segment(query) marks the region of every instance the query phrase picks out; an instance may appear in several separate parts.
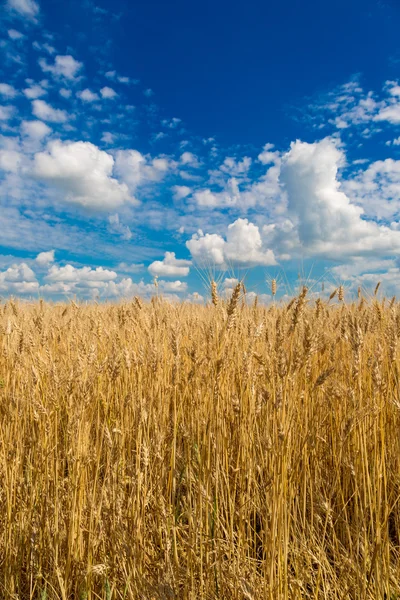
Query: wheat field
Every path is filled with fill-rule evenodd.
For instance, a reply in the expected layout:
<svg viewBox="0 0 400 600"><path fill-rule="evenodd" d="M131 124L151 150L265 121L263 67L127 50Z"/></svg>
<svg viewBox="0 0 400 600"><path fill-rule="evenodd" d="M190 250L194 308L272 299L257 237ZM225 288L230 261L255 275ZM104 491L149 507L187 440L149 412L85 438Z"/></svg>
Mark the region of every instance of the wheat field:
<svg viewBox="0 0 400 600"><path fill-rule="evenodd" d="M239 283L229 300L220 299L215 285L208 305L172 304L157 296L147 304L137 298L117 304L57 304L9 300L0 305L0 599L78 600L260 599L400 599L400 409L398 341L400 333L400 305L376 296L346 304L341 293L329 301L313 298L304 287L289 304L258 305L247 301Z"/></svg>

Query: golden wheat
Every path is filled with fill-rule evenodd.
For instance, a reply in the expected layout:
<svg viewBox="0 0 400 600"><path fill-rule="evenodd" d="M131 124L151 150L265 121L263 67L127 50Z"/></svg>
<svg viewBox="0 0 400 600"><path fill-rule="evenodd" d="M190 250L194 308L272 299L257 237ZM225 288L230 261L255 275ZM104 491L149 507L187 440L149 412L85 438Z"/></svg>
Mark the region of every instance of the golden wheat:
<svg viewBox="0 0 400 600"><path fill-rule="evenodd" d="M210 599L392 599L400 597L400 410L398 340L400 332L400 309L394 299L387 306L374 295L372 302L346 303L339 293L339 303L312 301L305 286L289 305L239 304L241 286L238 282L229 301L219 299L214 285L211 305L169 304L159 296L148 304L136 298L120 304L32 304L9 301L0 310L0 598L25 600Z"/></svg>

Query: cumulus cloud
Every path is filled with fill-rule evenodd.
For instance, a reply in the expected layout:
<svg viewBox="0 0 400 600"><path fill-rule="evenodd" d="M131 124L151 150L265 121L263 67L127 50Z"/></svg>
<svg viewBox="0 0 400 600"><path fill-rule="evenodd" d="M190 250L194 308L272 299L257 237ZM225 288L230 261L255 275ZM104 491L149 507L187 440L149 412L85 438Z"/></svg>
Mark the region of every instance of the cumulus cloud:
<svg viewBox="0 0 400 600"><path fill-rule="evenodd" d="M166 252L163 261L155 261L149 265L148 269L150 273L154 276L174 277L185 276L189 274L190 269L191 261L182 259L177 259L174 252Z"/></svg>
<svg viewBox="0 0 400 600"><path fill-rule="evenodd" d="M81 91L80 91L76 94L78 98L79 98L84 102L90 102L88 103L95 101L99 99L99 97L97 93L91 91L91 90L87 88Z"/></svg>
<svg viewBox="0 0 400 600"><path fill-rule="evenodd" d="M57 188L61 194L64 201L91 209L110 210L119 206L126 202L132 202L127 185L119 182L112 176L114 161L113 157L90 142L63 142L59 141L50 142L46 151L37 153L34 157L33 173L35 177Z"/></svg>
<svg viewBox="0 0 400 600"><path fill-rule="evenodd" d="M372 257L367 260L361 257L357 257L350 262L335 266L331 270L332 274L341 280L346 282L346 289L351 293L355 294L360 286L368 293L372 294L377 283L380 282L380 292L386 296L390 296L398 294L400 283L400 271L397 260L388 258L381 259Z"/></svg>
<svg viewBox="0 0 400 600"><path fill-rule="evenodd" d="M67 121L68 116L66 112L62 110L54 108L43 100L35 99L32 103L32 111L35 116L45 121L53 122L58 123L62 123Z"/></svg>
<svg viewBox="0 0 400 600"><path fill-rule="evenodd" d="M393 102L381 109L377 115L375 115L374 120L377 121L387 121L392 124L396 125L400 123L400 102Z"/></svg>
<svg viewBox="0 0 400 600"><path fill-rule="evenodd" d="M166 292L179 293L183 293L187 291L187 284L186 282L182 282L179 280L175 280L177 281L159 281L158 283L161 290L162 291Z"/></svg>
<svg viewBox="0 0 400 600"><path fill-rule="evenodd" d="M81 267L75 267L70 264L64 265L66 266L53 265L49 270L47 275L45 276L45 280L53 283L57 282L70 283L80 283L81 285L90 287L92 283L105 282L111 281L117 278L117 272L99 267L95 269L87 266Z"/></svg>
<svg viewBox="0 0 400 600"><path fill-rule="evenodd" d="M103 99L112 99L119 95L111 88L106 86L100 90L101 95Z"/></svg>
<svg viewBox="0 0 400 600"><path fill-rule="evenodd" d="M24 34L23 34L17 30L13 29L9 29L8 32L7 32L11 40L19 40L25 37Z"/></svg>
<svg viewBox="0 0 400 600"><path fill-rule="evenodd" d="M176 185L172 187L173 195L174 200L178 201L190 195L192 191L188 186L184 186Z"/></svg>
<svg viewBox="0 0 400 600"><path fill-rule="evenodd" d="M10 119L14 116L15 112L15 108L12 106L1 106L0 104L0 121L5 121Z"/></svg>
<svg viewBox="0 0 400 600"><path fill-rule="evenodd" d="M236 160L232 157L225 158L224 162L220 167L220 171L226 173L232 177L240 177L246 175L251 166L252 162L250 157L245 156L242 160Z"/></svg>
<svg viewBox="0 0 400 600"><path fill-rule="evenodd" d="M343 188L353 201L362 206L370 217L375 217L379 219L390 219L399 218L400 214L400 160L387 159L371 163L366 170L358 172L352 179L348 180L343 183Z"/></svg>
<svg viewBox="0 0 400 600"><path fill-rule="evenodd" d="M257 157L260 162L265 165L271 163L275 163L279 160L280 156L279 152L273 150L274 146L274 144L268 143L264 145L263 150Z"/></svg>
<svg viewBox="0 0 400 600"><path fill-rule="evenodd" d="M22 16L34 21L39 14L40 10L39 8L39 4L33 0L8 0L7 3L8 7Z"/></svg>
<svg viewBox="0 0 400 600"><path fill-rule="evenodd" d="M210 176L209 183L218 186L223 189L215 190L210 187L196 190L193 194L193 200L199 208L210 209L214 210L220 208L233 208L247 210L258 205L270 214L280 213L285 209L282 200L279 179L281 159L279 152L270 152L271 145L267 144L260 155L262 164L269 165L266 171L257 178L253 180L247 175L252 163L250 157L245 157L240 161L227 157L217 170L209 171Z"/></svg>
<svg viewBox="0 0 400 600"><path fill-rule="evenodd" d="M41 293L56 295L65 294L75 294L85 297L94 297L100 295L106 295L117 296L121 295L121 290L118 289L121 282L115 283L118 276L115 271L98 267L94 269L88 266L76 267L70 264L64 266L52 265L44 279L44 283L40 288ZM106 293L113 289L113 293Z"/></svg>
<svg viewBox="0 0 400 600"><path fill-rule="evenodd" d="M287 198L288 215L293 224L291 235L287 235L282 228L275 228L275 243L286 240L286 246L293 242L293 237L297 234L300 247L310 255L333 258L350 255L400 252L400 235L387 227L381 226L374 222L365 220L362 208L352 203L349 198L341 189L337 175L339 167L344 163L344 154L331 139L327 138L319 142L307 143L299 141L292 143L290 151L283 157L280 177L280 181Z"/></svg>
<svg viewBox="0 0 400 600"><path fill-rule="evenodd" d="M22 263L18 264L14 264L5 271L0 272L0 293L7 294L28 294L37 292L39 288L39 284L33 271L26 263Z"/></svg>
<svg viewBox="0 0 400 600"><path fill-rule="evenodd" d="M40 140L49 135L52 131L50 127L43 122L39 120L34 120L32 121L22 121L21 126L21 130L24 135L28 136L33 139Z"/></svg>
<svg viewBox="0 0 400 600"><path fill-rule="evenodd" d="M397 266L395 259L387 258L379 259L369 258L367 262L364 257L355 257L349 262L335 266L330 269L330 272L340 280L356 280L359 275L368 272L385 272Z"/></svg>
<svg viewBox="0 0 400 600"><path fill-rule="evenodd" d="M2 96L8 99L11 99L15 97L18 93L16 89L11 85L7 83L0 83L0 96Z"/></svg>
<svg viewBox="0 0 400 600"><path fill-rule="evenodd" d="M185 243L195 261L201 264L208 264L220 266L224 264L224 249L226 242L219 234L212 234L206 233L205 235L201 229L195 235L194 233L190 240Z"/></svg>
<svg viewBox="0 0 400 600"><path fill-rule="evenodd" d="M193 198L198 207L203 208L222 208L236 206L240 201L240 191L238 182L236 178L233 177L227 181L224 191L214 192L209 189L205 189L197 191L193 194Z"/></svg>
<svg viewBox="0 0 400 600"><path fill-rule="evenodd" d="M59 91L59 93L63 98L68 99L71 97L72 93L72 91L66 88L60 88Z"/></svg>
<svg viewBox="0 0 400 600"><path fill-rule="evenodd" d="M129 277L120 278L116 271L98 267L94 269L88 266L76 267L70 264L63 266L52 264L44 278L44 283L40 288L40 293L55 295L65 294L69 295L76 294L82 297L98 297L107 298L130 297L137 295L148 298L154 295L157 291L153 283L135 282ZM178 299L175 295L187 292L187 284L179 280L172 281L158 280L158 292L164 293L171 298ZM143 265L132 265L131 269L126 264L125 272L130 270L134 273L137 269L132 267L143 267Z"/></svg>
<svg viewBox="0 0 400 600"><path fill-rule="evenodd" d="M130 150L121 150L116 153L115 168L116 173L129 187L133 193L139 186L154 182L161 181L167 174L171 170L175 168L176 164L171 159L164 157L151 158L142 154L136 150L132 149Z"/></svg>
<svg viewBox="0 0 400 600"><path fill-rule="evenodd" d="M50 250L52 251L42 252L38 254L35 260L37 264L41 267L47 267L54 262L55 258L55 250Z"/></svg>
<svg viewBox="0 0 400 600"><path fill-rule="evenodd" d="M201 164L198 158L192 152L186 151L181 155L180 160L181 164L183 165L187 165L194 168L197 168L201 166Z"/></svg>
<svg viewBox="0 0 400 600"><path fill-rule="evenodd" d="M135 282L129 277L118 281L112 281L102 288L101 293L102 297L131 297L136 295L140 297L149 298L155 294L156 290L154 285L145 283L143 281ZM164 294L167 299L175 300L179 300L179 296L176 295L187 292L187 283L179 281L170 281L158 280L158 291Z"/></svg>
<svg viewBox="0 0 400 600"><path fill-rule="evenodd" d="M0 152L0 169L7 172L13 173L17 172L22 162L22 156L18 151L12 150L2 149Z"/></svg>
<svg viewBox="0 0 400 600"><path fill-rule="evenodd" d="M83 68L83 63L74 59L74 57L70 55L57 55L54 60L54 64L50 64L43 58L39 59L39 64L44 72L50 72L53 76L57 77L61 77L70 80L75 80L79 71Z"/></svg>
<svg viewBox="0 0 400 600"><path fill-rule="evenodd" d="M192 237L186 244L194 260L202 264L214 264L220 266L228 264L239 264L251 266L262 265L276 265L276 260L272 250L264 247L263 242L258 226L245 219L240 218L228 226L225 239L218 234L205 234L200 230L195 234Z"/></svg>
<svg viewBox="0 0 400 600"><path fill-rule="evenodd" d="M36 99L41 97L42 96L47 94L47 91L40 85L35 84L30 87L23 90L24 95L29 99Z"/></svg>
<svg viewBox="0 0 400 600"><path fill-rule="evenodd" d="M113 144L115 140L116 136L112 133L110 132L104 132L102 135L101 140L103 143L108 144Z"/></svg>

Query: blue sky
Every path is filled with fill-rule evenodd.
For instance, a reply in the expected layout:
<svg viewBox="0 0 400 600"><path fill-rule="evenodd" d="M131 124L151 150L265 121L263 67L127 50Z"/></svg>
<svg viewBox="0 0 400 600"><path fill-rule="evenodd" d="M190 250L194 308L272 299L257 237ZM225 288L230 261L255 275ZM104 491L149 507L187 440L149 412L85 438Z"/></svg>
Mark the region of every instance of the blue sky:
<svg viewBox="0 0 400 600"><path fill-rule="evenodd" d="M280 296L296 285L299 271L318 289L324 280L325 293L341 282L351 295L361 284L368 292L381 280L383 293L395 295L400 284L400 47L398 41L400 6L395 0L338 2L333 6L315 1L281 3L209 1L198 4L178 2L6 0L0 7L0 296L116 299L154 293L153 277L158 277L158 291L169 298L199 301L206 293L202 280L211 271L229 293L235 279L245 275L250 299L256 294L269 301L268 279L278 276Z"/></svg>

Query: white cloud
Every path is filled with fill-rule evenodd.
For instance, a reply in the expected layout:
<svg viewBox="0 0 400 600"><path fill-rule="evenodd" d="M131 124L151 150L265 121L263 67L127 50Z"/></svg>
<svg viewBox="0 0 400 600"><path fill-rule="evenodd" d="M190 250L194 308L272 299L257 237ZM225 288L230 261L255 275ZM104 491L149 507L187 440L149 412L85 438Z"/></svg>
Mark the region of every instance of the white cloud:
<svg viewBox="0 0 400 600"><path fill-rule="evenodd" d="M35 99L47 94L47 92L42 86L38 85L32 85L32 86L23 90L24 95L29 99Z"/></svg>
<svg viewBox="0 0 400 600"><path fill-rule="evenodd" d="M15 11L21 15L28 18L28 19L35 20L38 15L40 10L38 3L33 0L8 0L7 4L9 8Z"/></svg>
<svg viewBox="0 0 400 600"><path fill-rule="evenodd" d="M25 263L21 263L19 264L14 264L5 271L0 272L0 293L7 294L26 294L38 292L39 285L35 275L31 268Z"/></svg>
<svg viewBox="0 0 400 600"><path fill-rule="evenodd" d="M395 81L387 81L385 85L386 90L389 92L390 98L385 101L381 102L379 112L375 115L374 120L377 121L386 121L390 123L395 125L400 123L400 85Z"/></svg>
<svg viewBox="0 0 400 600"><path fill-rule="evenodd" d="M205 264L209 263L222 266L230 263L252 265L273 265L277 263L272 250L264 247L260 232L259 227L245 219L240 218L228 226L226 235L226 239L217 234L204 234L201 230L190 239L186 244L193 258L201 264Z"/></svg>
<svg viewBox="0 0 400 600"><path fill-rule="evenodd" d="M190 195L192 191L190 187L184 186L176 185L172 187L172 188L174 200L178 201Z"/></svg>
<svg viewBox="0 0 400 600"><path fill-rule="evenodd" d="M125 278L117 282L113 281L109 282L102 288L101 293L102 297L131 297L136 295L140 297L148 298L155 295L156 291L154 284L147 284L141 281L139 283L133 282L131 278ZM158 291L162 293L166 292L166 298L173 300L178 300L179 298L174 294L180 294L187 291L187 285L185 282L177 281L168 281L158 280Z"/></svg>
<svg viewBox="0 0 400 600"><path fill-rule="evenodd" d="M161 290L161 291L177 293L182 293L187 291L187 284L186 282L182 282L178 280L176 281L161 281L161 279L158 283Z"/></svg>
<svg viewBox="0 0 400 600"><path fill-rule="evenodd" d="M336 266L331 269L332 274L340 280L346 282L346 288L349 293L355 294L360 285L365 292L372 294L377 283L380 282L380 291L383 295L390 296L397 295L400 287L400 270L397 265L397 261L392 259L375 259L371 257L367 259L359 257L352 260L351 262Z"/></svg>
<svg viewBox="0 0 400 600"><path fill-rule="evenodd" d="M108 216L109 226L108 228L111 233L113 233L120 235L121 239L128 241L133 237L133 235L129 227L129 226L123 224L120 220L118 213Z"/></svg>
<svg viewBox="0 0 400 600"><path fill-rule="evenodd" d="M22 161L22 155L18 152L14 150L8 150L0 149L0 169L1 169L7 172L14 173L18 171Z"/></svg>
<svg viewBox="0 0 400 600"><path fill-rule="evenodd" d="M77 97L81 99L84 102L91 102L95 101L99 99L99 97L97 93L91 91L91 90L87 88L83 90L76 93Z"/></svg>
<svg viewBox="0 0 400 600"><path fill-rule="evenodd" d="M7 83L0 83L0 96L10 99L14 98L18 93L16 89L11 85Z"/></svg>
<svg viewBox="0 0 400 600"><path fill-rule="evenodd" d="M374 121L387 121L392 124L396 125L400 123L400 102L390 104L384 108L382 108L378 114L374 116Z"/></svg>
<svg viewBox="0 0 400 600"><path fill-rule="evenodd" d="M219 234L204 234L202 230L199 230L195 235L194 233L190 240L185 243L190 252L194 260L202 264L208 264L220 266L224 264L224 249L226 242Z"/></svg>
<svg viewBox="0 0 400 600"><path fill-rule="evenodd" d="M225 278L223 282L223 285L224 289L230 288L230 289L234 287L238 284L239 280L236 278Z"/></svg>
<svg viewBox="0 0 400 600"><path fill-rule="evenodd" d="M201 166L201 164L198 158L192 153L188 151L186 151L181 155L180 160L181 164L191 166L189 167L197 168Z"/></svg>
<svg viewBox="0 0 400 600"><path fill-rule="evenodd" d="M60 88L62 89L59 89L59 94L66 99L68 99L71 97L72 93L72 91L68 89L64 88Z"/></svg>
<svg viewBox="0 0 400 600"><path fill-rule="evenodd" d="M269 158L263 157L262 162L270 165L265 173L252 181L248 176L248 171L251 165L251 158L245 157L240 162L228 156L218 170L209 171L210 176L209 183L222 187L222 191L215 191L210 188L201 189L194 192L193 199L198 207L211 209L239 207L243 211L260 204L264 212L271 214L281 213L284 209L279 180L281 158L279 152L273 152ZM270 145L265 145L263 153L269 152Z"/></svg>
<svg viewBox="0 0 400 600"><path fill-rule="evenodd" d="M117 278L117 272L99 267L93 269L87 266L81 267L75 267L69 264L62 267L58 265L51 266L45 278L46 281L53 283L70 283L79 284L83 287L90 287L92 283L107 282L111 281Z"/></svg>
<svg viewBox="0 0 400 600"><path fill-rule="evenodd" d="M120 271L124 273L136 273L142 271L144 268L144 263L133 263L129 264L124 262L118 264L118 271Z"/></svg>
<svg viewBox="0 0 400 600"><path fill-rule="evenodd" d="M94 269L88 266L78 267L68 264L62 267L58 265L52 265L44 278L45 284L40 287L40 292L54 295L65 294L77 294L84 297L98 297L107 298L130 297L136 295L148 298L156 293L155 285L142 282L136 283L129 277L120 279L116 271L98 267ZM181 294L187 292L187 284L181 281L172 281L158 280L158 292L166 293L166 297L177 300L179 296L170 296L170 294ZM123 272L135 272L142 269L144 265L126 265L122 262L120 266Z"/></svg>
<svg viewBox="0 0 400 600"><path fill-rule="evenodd" d="M182 259L177 259L174 252L166 252L163 261L155 261L149 265L148 269L150 273L154 276L158 276L171 277L188 276L190 269L191 261Z"/></svg>
<svg viewBox="0 0 400 600"><path fill-rule="evenodd" d="M358 172L355 177L343 183L343 188L352 200L356 202L364 208L369 216L377 217L379 219L392 219L400 216L400 160L387 159L371 163L366 170Z"/></svg>
<svg viewBox="0 0 400 600"><path fill-rule="evenodd" d="M55 53L56 51L54 47L47 43L40 44L39 42L35 41L32 44L33 48L38 51L45 51L49 53L51 55Z"/></svg>
<svg viewBox="0 0 400 600"><path fill-rule="evenodd" d="M100 92L103 99L110 99L114 98L119 95L111 88L106 86L102 88L101 88Z"/></svg>
<svg viewBox="0 0 400 600"><path fill-rule="evenodd" d="M78 73L83 67L83 63L76 60L70 55L56 55L53 66L49 64L44 58L39 59L39 64L43 71L52 73L53 76L67 78L65 79L74 80Z"/></svg>
<svg viewBox="0 0 400 600"><path fill-rule="evenodd" d="M11 106L4 106L0 105L0 121L8 120L12 118L14 116L15 112L15 107Z"/></svg>
<svg viewBox="0 0 400 600"><path fill-rule="evenodd" d="M279 159L280 157L280 153L276 151L273 151L274 145L275 144L268 143L264 145L263 150L258 156L258 160L264 165L272 163L276 163Z"/></svg>
<svg viewBox="0 0 400 600"><path fill-rule="evenodd" d="M175 117L171 119L163 119L162 121L162 125L168 128L173 129L174 129L182 122L181 119Z"/></svg>
<svg viewBox="0 0 400 600"><path fill-rule="evenodd" d="M43 100L36 99L32 101L33 114L40 119L51 122L60 123L67 121L68 116L66 112L62 110L54 108Z"/></svg>
<svg viewBox="0 0 400 600"><path fill-rule="evenodd" d="M192 293L191 293L186 296L185 301L194 304L204 304L205 302L205 297L200 294L196 292Z"/></svg>
<svg viewBox="0 0 400 600"><path fill-rule="evenodd" d="M320 121L321 115L325 118L323 122L319 122L318 126L323 127L328 123L343 131L353 126L361 126L365 129L360 133L364 137L369 137L380 130L373 126L365 128L366 123L387 121L392 124L400 124L400 97L398 91L400 87L397 82L386 82L384 89L386 97L378 101L372 91L365 93L358 81L354 80L341 86L323 97L321 101L308 107L310 112L316 114Z"/></svg>
<svg viewBox="0 0 400 600"><path fill-rule="evenodd" d="M386 83L386 87L387 87L390 94L390 95L395 96L400 96L400 85L395 81L387 81Z"/></svg>
<svg viewBox="0 0 400 600"><path fill-rule="evenodd" d="M232 177L238 177L246 175L248 171L251 166L252 161L250 157L245 156L241 161L236 161L234 158L230 157L225 158L224 162L220 167L220 171L226 173Z"/></svg>
<svg viewBox="0 0 400 600"><path fill-rule="evenodd" d="M299 141L292 143L290 151L283 156L280 180L287 198L288 215L292 221L293 229L285 232L279 225L273 230L269 230L270 238L276 243L282 242L286 249L295 247L297 234L299 246L308 255L333 258L365 254L400 253L400 234L374 222L363 219L363 209L353 204L341 189L337 176L338 169L344 162L344 154L331 139L327 138L321 141L310 144Z"/></svg>
<svg viewBox="0 0 400 600"><path fill-rule="evenodd" d="M39 120L35 120L33 121L22 121L21 125L21 129L24 134L34 139L38 140L42 139L51 133L52 129L47 125L43 122Z"/></svg>
<svg viewBox="0 0 400 600"><path fill-rule="evenodd" d="M199 207L204 208L218 208L231 207L237 205L240 200L240 194L238 182L236 178L233 177L227 181L224 191L218 192L213 192L209 189L200 190L195 192L193 195L194 200Z"/></svg>
<svg viewBox="0 0 400 600"><path fill-rule="evenodd" d="M152 136L152 140L154 141L158 141L167 137L167 136L168 135L163 132L158 132Z"/></svg>
<svg viewBox="0 0 400 600"><path fill-rule="evenodd" d="M280 163L279 159L276 163L269 167L265 174L261 176L259 180L252 183L241 192L240 199L241 207L246 208L253 207L259 205L262 209L270 214L281 214L285 209L279 182L280 168Z"/></svg>
<svg viewBox="0 0 400 600"><path fill-rule="evenodd" d="M19 40L25 37L22 33L14 29L9 29L8 32L7 32L11 40Z"/></svg>
<svg viewBox="0 0 400 600"><path fill-rule="evenodd" d="M350 262L335 266L330 269L330 272L335 276L341 280L351 280L366 272L387 271L396 266L396 261L392 259L380 259L368 258L368 260L362 257L356 257Z"/></svg>
<svg viewBox="0 0 400 600"><path fill-rule="evenodd" d="M50 250L52 251L42 252L38 254L35 260L37 264L41 267L47 267L54 262L55 258L55 250Z"/></svg>
<svg viewBox="0 0 400 600"><path fill-rule="evenodd" d="M112 210L126 202L132 202L128 187L112 177L114 162L113 157L89 142L68 142L54 141L49 143L47 151L38 153L34 156L34 165L33 174L38 178L59 189L64 201L91 209Z"/></svg>
<svg viewBox="0 0 400 600"><path fill-rule="evenodd" d="M116 136L110 132L105 132L102 134L101 141L104 142L106 144L113 144Z"/></svg>
<svg viewBox="0 0 400 600"><path fill-rule="evenodd" d="M121 150L116 153L115 171L120 178L128 185L133 193L139 186L160 181L166 176L168 172L172 170L176 167L176 163L167 157L159 157L151 159L149 156L145 156L136 150L133 149L129 150Z"/></svg>
<svg viewBox="0 0 400 600"><path fill-rule="evenodd" d="M143 93L146 97L150 97L154 95L154 93L152 89L150 88L146 89L145 89Z"/></svg>

